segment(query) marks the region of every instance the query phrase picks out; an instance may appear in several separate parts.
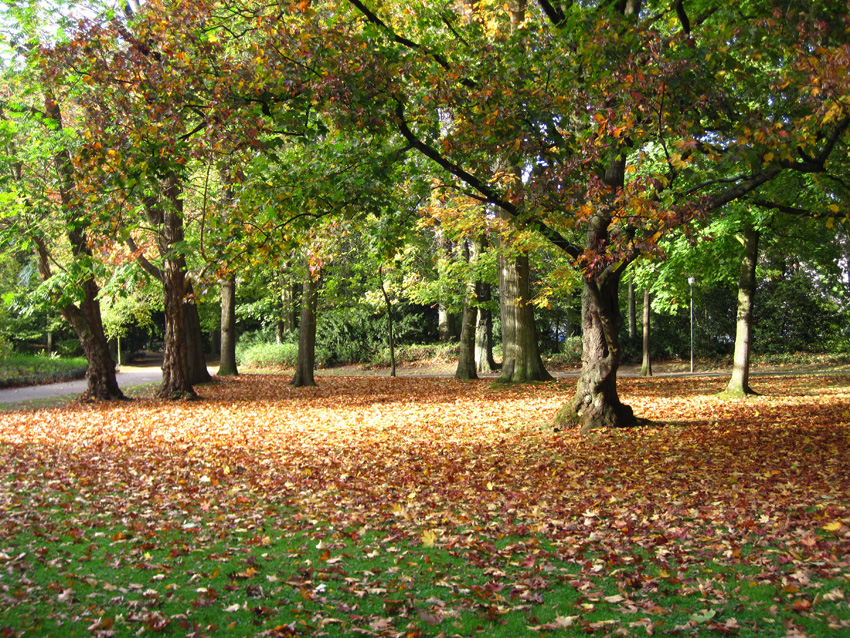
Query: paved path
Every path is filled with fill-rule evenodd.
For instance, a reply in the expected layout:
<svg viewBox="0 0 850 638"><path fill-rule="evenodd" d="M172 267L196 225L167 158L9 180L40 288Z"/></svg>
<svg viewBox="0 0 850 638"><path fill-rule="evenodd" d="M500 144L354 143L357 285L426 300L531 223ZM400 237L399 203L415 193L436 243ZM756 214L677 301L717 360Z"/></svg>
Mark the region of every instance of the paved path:
<svg viewBox="0 0 850 638"><path fill-rule="evenodd" d="M0 403L15 403L47 398L80 395L85 391L88 383L84 380L71 381L49 384L6 389L0 389ZM120 370L117 375L117 382L121 388L152 383L160 383L162 378L162 371L160 367L150 366L152 367L130 367Z"/></svg>

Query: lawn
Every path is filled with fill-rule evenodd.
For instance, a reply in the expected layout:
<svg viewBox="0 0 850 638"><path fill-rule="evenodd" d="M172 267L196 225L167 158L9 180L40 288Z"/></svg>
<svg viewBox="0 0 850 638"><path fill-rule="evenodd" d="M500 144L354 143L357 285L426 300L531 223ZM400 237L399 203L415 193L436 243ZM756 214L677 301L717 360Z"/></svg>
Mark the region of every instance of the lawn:
<svg viewBox="0 0 850 638"><path fill-rule="evenodd" d="M0 388L17 387L28 385L51 383L84 378L88 365L86 359L82 357L66 358L17 354L12 356L0 359Z"/></svg>
<svg viewBox="0 0 850 638"><path fill-rule="evenodd" d="M182 403L147 401L2 413L0 423L0 636L568 636L573 635L850 636L850 451L850 376L825 375L758 377L754 385L764 396L746 401L720 401L724 378L623 379L621 396L655 425L580 438L574 431L553 432L546 421L570 394L574 380L518 387L430 378L322 377L318 388L292 389L282 375L249 375L199 388L202 400Z"/></svg>

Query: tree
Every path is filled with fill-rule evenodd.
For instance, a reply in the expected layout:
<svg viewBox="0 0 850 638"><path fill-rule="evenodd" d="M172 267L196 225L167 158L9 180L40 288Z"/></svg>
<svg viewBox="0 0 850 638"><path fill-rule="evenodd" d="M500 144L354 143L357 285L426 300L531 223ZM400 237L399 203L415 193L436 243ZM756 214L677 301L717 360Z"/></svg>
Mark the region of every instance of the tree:
<svg viewBox="0 0 850 638"><path fill-rule="evenodd" d="M65 127L60 99L47 74L40 70L39 42L29 35L38 31L35 15L14 7L6 8L19 19L26 45L16 46L20 68L13 62L5 69L8 81L21 89L12 94L20 97L0 106L0 118L6 151L2 160L5 173L3 181L5 205L4 234L14 245L28 244L34 248L38 267L49 303L56 306L77 335L88 363L87 386L82 398L101 400L123 399L123 394L116 381L115 363L111 356L102 321L97 276L98 264L92 248L91 224L85 213L84 195L79 190L79 174L75 166L76 138ZM53 224L56 233L62 233L66 242L64 247L54 232L44 232ZM67 261L59 256L65 249L69 254ZM57 263L62 270L60 275L53 270ZM25 146L26 159L20 154ZM37 78L36 85L31 84L33 76Z"/></svg>
<svg viewBox="0 0 850 638"><path fill-rule="evenodd" d="M236 288L235 276L221 283L221 348L220 365L216 376L234 376L238 375L236 356Z"/></svg>
<svg viewBox="0 0 850 638"><path fill-rule="evenodd" d="M643 312L642 345L642 363L640 371L640 376L652 376L651 357L651 327L650 323L651 319L651 294L648 287L644 289Z"/></svg>
<svg viewBox="0 0 850 638"><path fill-rule="evenodd" d="M295 387L315 386L314 372L315 364L316 331L317 311L320 282L318 275L313 273L309 268L303 280L302 295L302 307L299 328L298 355L296 368L291 384Z"/></svg>
<svg viewBox="0 0 850 638"><path fill-rule="evenodd" d="M557 420L590 429L601 426L629 426L640 422L616 394L616 375L620 360L618 290L623 269L640 255L652 252L659 239L672 229L756 192L782 174L823 172L850 124L839 98L848 91L838 72L847 45L844 30L827 25L828 1L810 10L777 12L770 3L754 3L747 17L730 8L675 5L637 1L557 4L541 1L522 30L489 29L500 17L480 8L477 23L453 22L444 39L467 46L441 49L434 32L416 34L428 43L427 49L411 34L400 35L405 19L385 20L359 2L351 2L369 26L362 33L373 53L371 106L379 105L412 147L457 179L457 187L505 210L515 225L540 233L572 256L583 275L584 364L574 400L559 413ZM523 169L523 183L496 174L492 158L514 150ZM439 128L441 108L455 113L450 131ZM815 51L816 65L802 51ZM573 229L582 229L583 242Z"/></svg>

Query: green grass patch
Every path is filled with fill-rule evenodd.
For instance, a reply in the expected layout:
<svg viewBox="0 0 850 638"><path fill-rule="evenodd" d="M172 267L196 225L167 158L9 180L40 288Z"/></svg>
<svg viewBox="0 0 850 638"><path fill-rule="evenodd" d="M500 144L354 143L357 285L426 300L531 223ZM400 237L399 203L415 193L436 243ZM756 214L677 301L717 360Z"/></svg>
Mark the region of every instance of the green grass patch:
<svg viewBox="0 0 850 638"><path fill-rule="evenodd" d="M84 357L68 358L59 358L43 356L13 355L13 356L0 360L0 386L5 388L50 383L84 378L88 365Z"/></svg>
<svg viewBox="0 0 850 638"><path fill-rule="evenodd" d="M7 514L2 525L0 631L13 636L255 635L260 636L349 635L410 636L506 636L599 634L716 636L785 636L793 626L810 635L838 635L850 622L846 596L848 573L822 573L779 561L760 567L747 562L747 554L788 556L786 548L766 546L738 548L740 562L698 561L665 539L627 545L607 551L588 551L538 532L488 539L474 521L446 532L413 536L387 521L340 529L303 517L291 506L273 505L247 489L236 498L200 499L196 507L141 511L120 504L133 494L116 492L108 503L90 503L88 492L63 489L36 495L19 493L3 506ZM503 521L504 529L516 529L514 521Z"/></svg>

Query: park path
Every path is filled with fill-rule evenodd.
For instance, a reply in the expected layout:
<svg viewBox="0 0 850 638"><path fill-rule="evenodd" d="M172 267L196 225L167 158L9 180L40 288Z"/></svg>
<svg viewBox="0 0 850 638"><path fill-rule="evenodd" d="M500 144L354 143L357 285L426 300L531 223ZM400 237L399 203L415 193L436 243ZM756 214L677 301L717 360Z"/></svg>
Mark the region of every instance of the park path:
<svg viewBox="0 0 850 638"><path fill-rule="evenodd" d="M0 390L0 404L7 404L59 397L81 395L86 389L86 380L77 380L43 385L27 386ZM122 389L147 384L160 383L162 379L161 359L151 357L138 365L121 367L117 375L118 384ZM728 376L731 371L722 369L705 369L690 373L686 366L681 364L666 364L654 365L654 377L702 376ZM399 366L398 376L450 377L454 375L455 363L417 366ZM365 370L361 367L351 366L343 366L335 368L316 370L317 376L330 376L347 375L384 376L388 374L386 369ZM830 370L794 370L771 367L752 370L751 377L775 374L847 373L846 367ZM637 377L641 366L627 365L621 367L618 377ZM579 369L551 370L555 378L568 378L578 376ZM208 367L211 375L215 375L218 365L218 361ZM485 374L482 378L496 378L498 374Z"/></svg>
<svg viewBox="0 0 850 638"><path fill-rule="evenodd" d="M5 389L0 389L0 404L7 403L16 403L48 398L81 395L88 385L85 379L78 380ZM152 365L150 366L138 366L123 368L117 373L117 383L123 389L133 386L162 382L162 371L160 367ZM211 370L212 374L216 370Z"/></svg>

